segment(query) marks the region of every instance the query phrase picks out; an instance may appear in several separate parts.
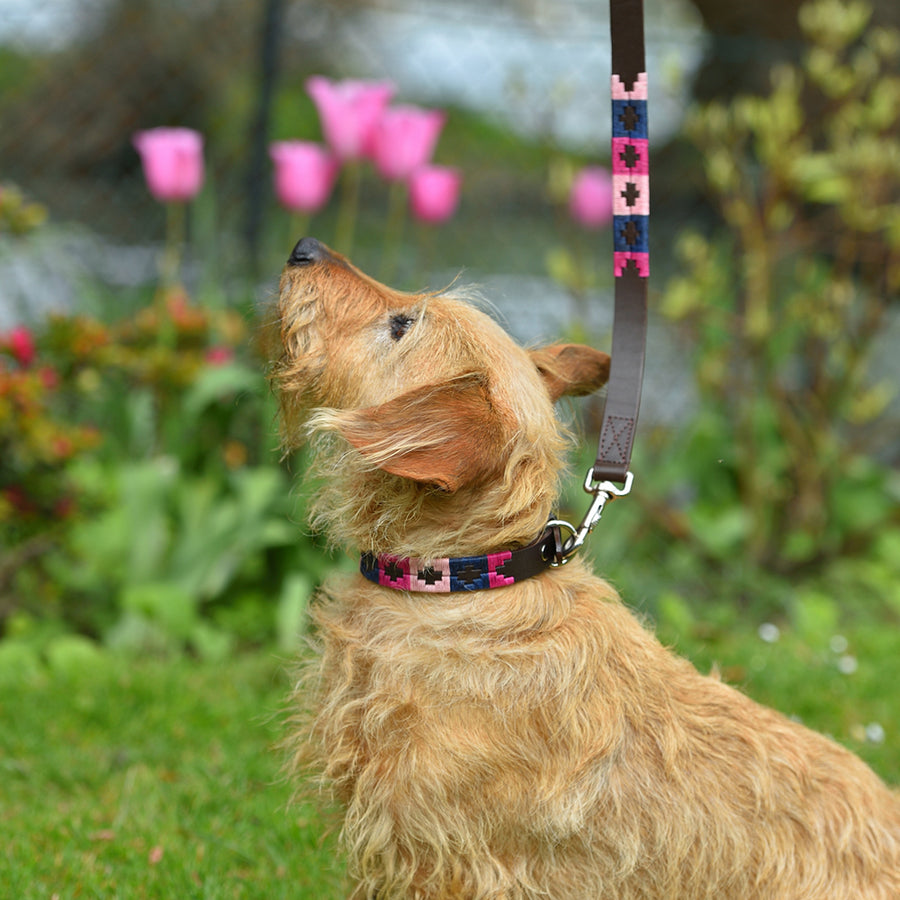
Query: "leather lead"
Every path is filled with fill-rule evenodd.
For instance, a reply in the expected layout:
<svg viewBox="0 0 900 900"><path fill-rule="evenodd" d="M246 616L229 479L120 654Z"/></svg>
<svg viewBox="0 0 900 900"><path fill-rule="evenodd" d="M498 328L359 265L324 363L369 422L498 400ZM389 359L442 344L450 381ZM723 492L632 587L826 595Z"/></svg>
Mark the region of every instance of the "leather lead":
<svg viewBox="0 0 900 900"><path fill-rule="evenodd" d="M648 221L649 217L649 169L647 115L647 83L642 0L610 0L610 25L612 52L612 139L614 270L615 277L614 314L610 377L593 476L598 481L624 482L629 468L640 403L645 353L647 321L647 286L649 275Z"/></svg>

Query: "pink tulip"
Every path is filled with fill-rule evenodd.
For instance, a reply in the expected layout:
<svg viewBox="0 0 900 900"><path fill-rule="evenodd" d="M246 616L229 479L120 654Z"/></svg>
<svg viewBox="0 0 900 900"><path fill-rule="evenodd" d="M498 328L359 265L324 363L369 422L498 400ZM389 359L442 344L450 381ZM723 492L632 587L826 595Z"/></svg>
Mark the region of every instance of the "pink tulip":
<svg viewBox="0 0 900 900"><path fill-rule="evenodd" d="M25 326L17 326L11 330L4 336L0 336L0 347L6 348L23 369L30 367L36 357L36 349L34 339L30 331Z"/></svg>
<svg viewBox="0 0 900 900"><path fill-rule="evenodd" d="M608 225L613 219L613 190L612 177L606 169L596 166L589 166L582 169L574 179L569 197L569 209L572 216L577 222L587 228L595 229Z"/></svg>
<svg viewBox="0 0 900 900"><path fill-rule="evenodd" d="M148 188L153 196L161 202L183 202L192 199L200 189L204 180L203 139L199 132L186 128L164 128L160 127L136 133L133 138L134 145L141 157L143 169Z"/></svg>
<svg viewBox="0 0 900 900"><path fill-rule="evenodd" d="M306 80L306 89L318 109L324 139L341 162L359 159L368 153L373 131L381 115L394 93L394 86L387 82L379 82L352 80L333 82L323 76L313 76Z"/></svg>
<svg viewBox="0 0 900 900"><path fill-rule="evenodd" d="M446 119L444 111L427 110L412 106L397 106L384 111L377 123L372 136L371 153L377 171L387 180L398 181L407 180L413 171L429 163Z"/></svg>
<svg viewBox="0 0 900 900"><path fill-rule="evenodd" d="M329 199L340 166L335 157L322 145L304 141L274 142L268 149L275 168L274 177L276 195L281 205L290 211L310 214L318 211Z"/></svg>
<svg viewBox="0 0 900 900"><path fill-rule="evenodd" d="M413 213L420 221L435 224L444 222L452 216L457 207L462 177L458 170L440 166L425 166L412 173L409 184L411 206Z"/></svg>

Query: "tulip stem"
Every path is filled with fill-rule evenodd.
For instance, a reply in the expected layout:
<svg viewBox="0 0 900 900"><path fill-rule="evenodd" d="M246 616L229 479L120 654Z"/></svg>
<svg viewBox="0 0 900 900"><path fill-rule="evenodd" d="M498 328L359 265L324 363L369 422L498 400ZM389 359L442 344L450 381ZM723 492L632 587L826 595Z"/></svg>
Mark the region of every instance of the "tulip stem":
<svg viewBox="0 0 900 900"><path fill-rule="evenodd" d="M404 181L397 180L391 182L389 190L388 211L384 234L383 259L380 280L387 283L393 279L396 273L399 259L405 221L405 216L408 194L408 188Z"/></svg>
<svg viewBox="0 0 900 900"><path fill-rule="evenodd" d="M417 229L418 233L418 270L416 276L417 285L431 285L431 280L434 275L432 268L434 264L437 228L432 225L423 223L421 227Z"/></svg>
<svg viewBox="0 0 900 900"><path fill-rule="evenodd" d="M160 272L162 284L166 288L176 286L180 280L181 256L186 230L186 204L181 202L168 202L166 206L166 232L164 249L160 263Z"/></svg>
<svg viewBox="0 0 900 900"><path fill-rule="evenodd" d="M355 226L358 211L361 177L361 167L359 161L350 161L344 167L342 174L342 193L335 233L335 246L338 251L346 255L351 255L353 247Z"/></svg>

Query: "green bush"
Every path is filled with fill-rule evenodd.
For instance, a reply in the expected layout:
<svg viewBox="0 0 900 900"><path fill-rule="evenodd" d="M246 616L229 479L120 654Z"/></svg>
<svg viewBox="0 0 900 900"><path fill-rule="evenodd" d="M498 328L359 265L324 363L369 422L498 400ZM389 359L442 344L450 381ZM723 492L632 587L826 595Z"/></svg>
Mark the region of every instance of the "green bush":
<svg viewBox="0 0 900 900"><path fill-rule="evenodd" d="M292 498L289 472L277 462L276 407L244 317L232 311L205 309L193 303L181 287L164 290L136 313L109 323L81 315L53 317L34 333L20 328L6 340L7 361L0 366L0 523L4 538L0 555L0 615L10 629L45 637L46 631L22 623L47 620L103 640L120 649L165 652L187 648L205 657L222 657L237 643L279 642L289 647L301 630L303 603L322 573L324 556L295 523L302 515Z"/></svg>

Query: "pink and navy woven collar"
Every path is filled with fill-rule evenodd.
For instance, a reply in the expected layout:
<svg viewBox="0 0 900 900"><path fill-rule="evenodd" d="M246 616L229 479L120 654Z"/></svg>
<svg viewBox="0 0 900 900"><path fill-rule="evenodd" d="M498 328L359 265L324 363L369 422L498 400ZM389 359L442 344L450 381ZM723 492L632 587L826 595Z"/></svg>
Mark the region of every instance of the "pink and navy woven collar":
<svg viewBox="0 0 900 900"><path fill-rule="evenodd" d="M553 530L547 530L536 541L524 548L478 556L434 559L428 562L414 557L378 556L368 553L362 554L360 570L364 577L382 586L410 592L443 593L484 590L512 585L541 573L555 563L558 539Z"/></svg>

